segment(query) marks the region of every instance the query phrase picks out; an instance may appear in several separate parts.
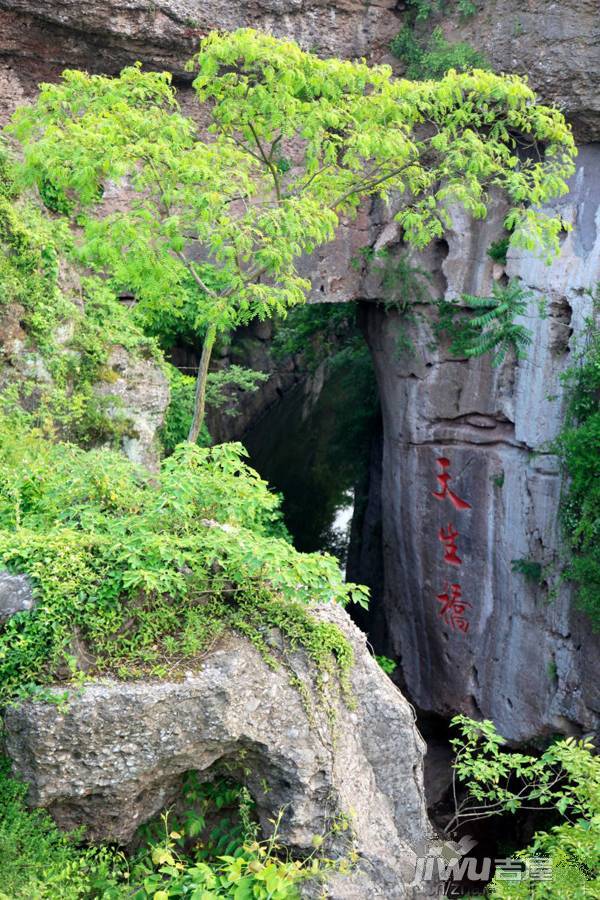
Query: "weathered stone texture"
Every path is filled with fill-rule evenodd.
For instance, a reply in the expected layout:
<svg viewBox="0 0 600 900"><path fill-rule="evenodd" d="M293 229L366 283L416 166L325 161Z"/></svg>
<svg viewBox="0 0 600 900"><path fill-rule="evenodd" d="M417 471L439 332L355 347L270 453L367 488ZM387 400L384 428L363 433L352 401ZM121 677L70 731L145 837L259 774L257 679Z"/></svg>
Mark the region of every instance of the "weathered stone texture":
<svg viewBox="0 0 600 900"><path fill-rule="evenodd" d="M38 80L55 78L65 66L113 73L138 58L153 67L170 69L185 80L184 63L194 51L201 35L214 28L228 30L248 26L271 31L277 36L294 38L305 48L322 54L349 57L364 56L371 60L397 63L389 54L390 41L405 21L406 4L395 0L376 0L367 4L357 0L255 0L237 4L219 0L203 3L198 0L112 0L104 4L66 0L56 3L43 3L38 0L0 0L0 120L33 91ZM593 139L600 133L600 102L597 86L600 75L600 18L595 0L485 0L476 16L465 21L445 15L440 23L451 40L466 40L486 53L496 70L524 73L545 100L552 100L564 108L582 138Z"/></svg>
<svg viewBox="0 0 600 900"><path fill-rule="evenodd" d="M125 416L129 425L128 433L122 440L122 449L128 458L151 469L158 468L160 457L160 446L158 436L158 430L162 424L169 400L169 387L166 375L158 365L150 359L134 358L122 347L118 346L113 349L109 361L110 370L115 374L115 379L108 382L99 382L95 387L96 395L108 398L110 402L109 413L115 416Z"/></svg>
<svg viewBox="0 0 600 900"><path fill-rule="evenodd" d="M221 761L236 766L237 754L244 750L243 763L265 832L274 813L286 807L280 838L299 850L310 850L313 836L324 832L335 815L351 812L357 850L362 855L358 870L350 880L339 880L330 896L344 898L373 896L391 898L414 896L409 886L415 874L415 853L423 849L430 837L422 786L423 743L415 729L413 711L367 651L364 638L340 607L322 608L318 613L341 626L354 645L357 659L351 682L358 704L354 711L339 704L336 742L333 746L325 712L317 710L314 726L310 726L297 689L291 687L285 669L271 670L245 639L232 637L227 645L208 654L199 671L178 682L97 682L73 693L66 712L49 703L27 702L6 711L6 746L18 774L31 784L30 801L48 808L61 826L87 825L91 837L128 843L137 827L176 798L183 773L192 769L210 775ZM293 664L304 678L309 676L304 658L298 653ZM344 853L348 846L332 845L333 854Z"/></svg>
<svg viewBox="0 0 600 900"><path fill-rule="evenodd" d="M561 536L558 520L561 479L558 463L547 447L560 428L564 413L560 375L567 365L592 303L584 292L600 279L599 197L600 146L583 147L570 194L557 205L564 219L575 226L563 243L560 257L550 267L524 252L511 252L503 275L485 255L490 242L498 237L501 208L485 223L470 223L463 214L454 215L454 228L447 234L448 254L440 266L448 298L466 291L484 296L489 292L493 275L519 277L534 293L525 322L534 338L525 360L510 359L494 370L487 358L468 362L428 348L431 335L425 319L419 324L416 354L398 354L399 317L372 307L366 333L375 359L383 408L384 430L382 509L385 576L384 613L390 652L400 656L404 682L413 701L421 708L448 715L457 710L492 718L508 738L524 741L542 733L594 730L600 721L600 642L584 617L575 611L570 586L559 582ZM444 625L436 597L449 583L460 583L463 598L472 604L467 636ZM438 502L431 493L439 489L437 459L445 455L450 461L451 485L473 508L457 512L449 501ZM460 568L443 562L444 549L437 532L451 523L457 527ZM512 570L512 560L533 560L542 566L542 584L537 584ZM540 319L535 303L545 297L548 316Z"/></svg>
<svg viewBox="0 0 600 900"><path fill-rule="evenodd" d="M35 604L35 602L29 580L25 575L12 575L6 572L0 572L0 627L4 625L7 620L16 613L31 610Z"/></svg>

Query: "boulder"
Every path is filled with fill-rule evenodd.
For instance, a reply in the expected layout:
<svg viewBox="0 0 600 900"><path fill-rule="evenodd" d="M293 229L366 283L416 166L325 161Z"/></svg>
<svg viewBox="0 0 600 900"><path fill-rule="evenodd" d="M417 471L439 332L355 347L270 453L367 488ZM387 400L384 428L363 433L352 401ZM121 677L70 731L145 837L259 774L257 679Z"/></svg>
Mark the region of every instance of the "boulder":
<svg viewBox="0 0 600 900"><path fill-rule="evenodd" d="M308 717L300 692L290 684L289 672L282 668L273 671L245 638L232 636L206 656L198 670L169 681L121 682L105 679L72 690L66 710L48 702L28 701L5 711L6 748L18 776L30 783L30 803L46 807L62 827L87 826L89 837L127 844L139 826L177 798L183 773L194 769L209 779L221 766L243 775L254 798L265 834L275 813L285 809L279 838L299 852L310 851L313 836L323 834L340 815L349 815L359 862L351 877L331 881L330 897L414 897L415 859L428 844L430 832L425 807L422 774L424 744L416 729L412 709L367 650L365 639L340 607L326 607L315 613L339 624L353 644L356 660L350 676L356 708L350 709L339 697L329 710L315 703L312 717ZM327 842L326 852L341 857L348 851L348 834ZM294 655L292 664L300 678L311 679L306 657L300 652ZM328 715L333 707L337 720L332 729Z"/></svg>
<svg viewBox="0 0 600 900"><path fill-rule="evenodd" d="M16 613L30 610L34 607L35 603L29 579L24 575L12 575L6 572L0 572L0 627L4 625L7 620Z"/></svg>

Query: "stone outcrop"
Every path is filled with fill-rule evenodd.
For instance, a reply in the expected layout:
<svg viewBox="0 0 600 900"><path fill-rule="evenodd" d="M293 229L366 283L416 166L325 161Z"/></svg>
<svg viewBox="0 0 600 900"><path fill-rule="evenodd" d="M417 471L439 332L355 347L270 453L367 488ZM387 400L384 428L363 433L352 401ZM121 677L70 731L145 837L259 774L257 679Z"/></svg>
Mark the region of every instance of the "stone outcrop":
<svg viewBox="0 0 600 900"><path fill-rule="evenodd" d="M216 0L205 3L194 0L111 0L104 4L66 0L48 4L35 0L0 0L0 122L35 92L37 81L54 79L66 67L113 73L138 58L151 67L172 70L183 84L190 82L183 65L196 48L201 35L212 29L228 30L248 26L272 31L278 37L292 37L304 47L323 55L350 57L364 56L370 61L387 61L400 68L389 52L390 41L406 21L407 2L392 0L260 0L239 4ZM544 99L554 101L564 109L583 140L597 135L600 122L600 103L597 86L600 75L600 55L597 51L600 25L597 0L488 0L479 3L478 15L466 20L444 14L439 21L450 40L466 40L484 52L497 70L525 73ZM424 26L428 29L439 22L435 19Z"/></svg>
<svg viewBox="0 0 600 900"><path fill-rule="evenodd" d="M6 747L18 775L30 783L30 801L35 805L47 807L61 826L87 825L90 837L128 843L137 827L177 798L183 773L195 769L209 778L225 762L234 773L243 767L265 832L274 813L285 807L280 838L300 852L310 850L313 836L324 833L339 814L350 815L360 863L351 877L331 886L331 896L347 899L371 896L393 898L411 897L416 855L429 841L429 827L424 805L422 778L423 743L415 728L412 709L367 651L364 638L340 607L320 608L318 614L338 624L352 641L357 659L350 678L357 705L353 710L338 702L334 745L325 709L317 708L310 725L298 690L290 685L287 671L269 669L253 646L242 637L229 637L226 644L208 653L199 670L176 681L122 683L102 680L73 691L66 711L48 703L28 701L5 711ZM304 658L299 652L292 662L301 678L311 678ZM336 856L348 851L347 837L326 849Z"/></svg>
<svg viewBox="0 0 600 900"><path fill-rule="evenodd" d="M551 100L564 111L580 140L596 140L600 132L600 97L597 87L600 76L600 18L597 0L486 0L478 3L478 14L466 21L444 19L442 25L450 40L465 40L485 54L496 71L515 72L528 77L532 86L545 100Z"/></svg>
<svg viewBox="0 0 600 900"><path fill-rule="evenodd" d="M400 661L405 685L411 699L421 708L448 716L457 710L493 719L502 734L522 742L544 733L594 731L600 723L600 637L574 608L572 588L559 580L561 539L558 518L561 483L559 465L548 446L560 428L564 411L560 375L569 363L592 303L584 292L600 279L600 146L582 147L570 192L555 208L574 228L563 240L560 257L550 266L524 252L510 252L505 272L486 255L487 248L501 233L502 207L483 223L471 223L459 212L443 246L418 259L450 299L464 292L487 296L494 278L517 277L533 294L524 323L531 331L533 342L524 360L509 359L498 369L491 368L488 357L469 362L432 347L426 309L414 327L397 315L372 305L367 314L366 331L378 374L384 425L382 504L384 571L383 611L378 612L377 636ZM442 602L435 599L459 583L470 626L467 634L454 630L441 619ZM472 508L458 511L448 499L438 502L432 493L441 490L439 458L449 459L450 486ZM462 565L445 563L440 528L447 535L449 526L457 527L457 553ZM514 559L533 563L540 577L532 579L513 569ZM409 332L418 350L413 354L399 350L398 337ZM536 303L544 299L548 315L540 317Z"/></svg>
<svg viewBox="0 0 600 900"><path fill-rule="evenodd" d="M395 12L396 0L379 0L366 4L359 0L260 0L239 4L218 0L203 4L197 0L116 0L103 4L65 0L51 4L28 0L0 0L0 123L20 103L33 94L38 81L55 79L65 67L113 73L139 59L151 67L172 70L183 84L189 83L190 77L184 70L185 63L197 48L200 37L212 29L231 30L242 26L272 31L278 37L293 37L306 48L325 55L382 57L399 27L399 19Z"/></svg>
<svg viewBox="0 0 600 900"><path fill-rule="evenodd" d="M31 610L35 603L29 580L25 575L12 575L6 572L0 572L0 627L4 625L7 620L16 613Z"/></svg>
<svg viewBox="0 0 600 900"><path fill-rule="evenodd" d="M378 373L384 422L381 504L384 573L379 623L387 630L389 653L399 656L406 689L421 707L446 715L458 710L493 717L500 730L513 740L527 740L543 732L592 730L600 714L597 640L574 607L570 586L556 582L560 538L557 520L561 481L556 459L547 450L547 442L557 433L563 412L559 375L566 365L588 309L583 291L600 277L598 241L598 146L583 147L572 193L561 204L561 214L576 227L565 239L560 260L548 269L529 255L511 253L505 272L494 270L485 250L499 235L502 209L498 206L488 222L473 224L458 215L454 229L419 262L433 274L434 294L488 293L493 278L519 277L539 296L547 297L548 318L528 320L534 339L527 359L491 370L488 359L469 363L423 349L412 357L398 355L399 317L373 305L366 315L366 328ZM37 81L56 78L65 65L112 73L139 58L151 66L171 69L184 90L190 82L182 67L206 30L250 25L293 37L319 53L386 59L390 39L402 25L407 4L386 0L365 4L356 0L258 0L245 4L188 0L109 0L107 4L0 0L0 121L34 94ZM449 38L466 40L487 54L496 69L526 74L543 99L561 105L581 140L596 141L600 134L600 60L598 0L485 0L474 18L461 22L446 16L441 23ZM341 231L338 240L306 263L315 299L344 301L380 298L376 275L364 279L349 265L358 248L376 242L393 246L398 234L377 211L365 211L357 222ZM457 519L460 578L444 562L438 529L448 527L455 510L433 499L440 456L448 457L453 483L472 506ZM436 598L446 581L459 584L469 607L470 628L466 636L440 623ZM511 568L514 559L532 560L541 567L542 584L535 584ZM17 316L9 336L17 349L22 339ZM420 348L426 347L430 328L422 320ZM368 517L375 520L378 497L373 497Z"/></svg>
<svg viewBox="0 0 600 900"><path fill-rule="evenodd" d="M152 469L159 468L160 446L158 431L162 424L169 401L169 386L165 373L153 360L133 356L123 347L117 346L112 350L108 363L113 379L108 382L99 382L95 387L96 394L109 400L109 415L126 417L128 425L127 433L122 439L122 449L126 456L134 462Z"/></svg>

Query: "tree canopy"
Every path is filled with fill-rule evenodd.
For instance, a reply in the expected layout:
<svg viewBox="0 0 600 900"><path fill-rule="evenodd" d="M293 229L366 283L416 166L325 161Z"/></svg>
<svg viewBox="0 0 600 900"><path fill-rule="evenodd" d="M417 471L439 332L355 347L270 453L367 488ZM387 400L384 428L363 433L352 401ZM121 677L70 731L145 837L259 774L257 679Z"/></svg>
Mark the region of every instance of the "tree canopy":
<svg viewBox="0 0 600 900"><path fill-rule="evenodd" d="M190 316L204 340L191 439L195 439L202 421L206 376L216 333L258 317L284 314L287 308L306 299L311 284L297 271L300 257L333 238L342 216L353 216L366 197L401 198L397 218L406 241L420 248L442 235L450 223L451 208L458 203L477 219L486 216L491 188L503 192L511 206L505 222L515 243L553 255L563 222L539 211L541 204L566 192L576 150L569 126L559 110L539 104L525 80L515 75L450 71L439 81L414 82L394 78L389 66L368 66L364 62L322 59L289 42L245 28L229 34L209 33L192 62L199 123L181 111L169 73L144 72L139 64L125 69L115 78L66 70L59 84L43 84L36 105L18 110L10 128L23 147L22 182L50 192L56 208L74 218L81 227L79 254L86 263L109 275L117 288L133 291L145 316ZM114 210L107 212L106 189L117 180L124 191Z"/></svg>

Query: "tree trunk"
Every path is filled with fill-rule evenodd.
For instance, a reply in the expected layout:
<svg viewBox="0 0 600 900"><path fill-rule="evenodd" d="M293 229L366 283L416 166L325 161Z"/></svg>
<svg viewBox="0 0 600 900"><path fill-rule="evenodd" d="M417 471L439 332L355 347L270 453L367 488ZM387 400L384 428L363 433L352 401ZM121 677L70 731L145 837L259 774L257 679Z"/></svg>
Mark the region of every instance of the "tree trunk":
<svg viewBox="0 0 600 900"><path fill-rule="evenodd" d="M212 351L216 336L216 325L210 324L207 330L204 340L201 357L198 368L195 393L193 417L188 437L188 441L192 443L196 443L204 420L207 377Z"/></svg>

